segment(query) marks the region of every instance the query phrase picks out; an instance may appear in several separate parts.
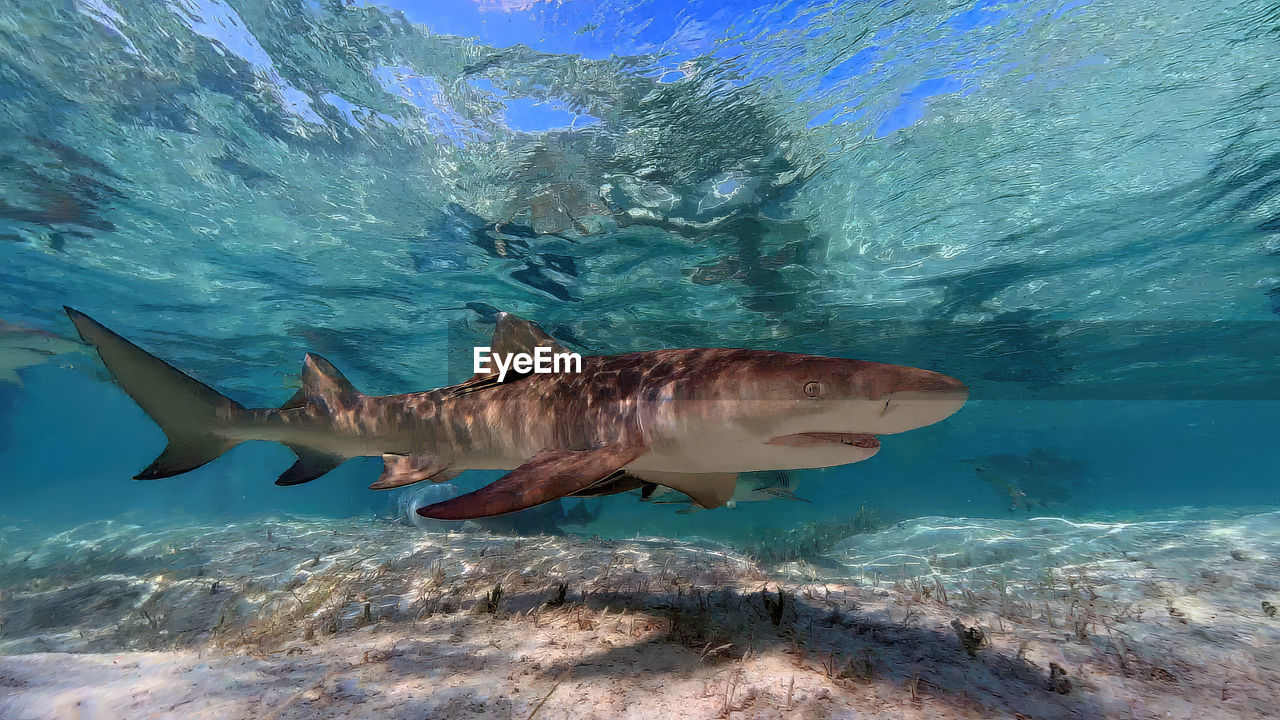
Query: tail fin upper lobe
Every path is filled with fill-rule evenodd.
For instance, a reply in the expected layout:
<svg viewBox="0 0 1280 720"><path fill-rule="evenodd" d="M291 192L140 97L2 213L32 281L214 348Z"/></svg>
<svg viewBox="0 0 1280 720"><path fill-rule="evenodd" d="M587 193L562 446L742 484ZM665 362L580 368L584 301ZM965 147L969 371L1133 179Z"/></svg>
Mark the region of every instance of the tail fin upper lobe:
<svg viewBox="0 0 1280 720"><path fill-rule="evenodd" d="M95 347L107 368L120 386L163 430L170 442L152 464L135 476L136 479L157 479L181 474L207 464L241 442L226 437L219 432L245 413L244 407L138 347L81 312L63 306L84 341Z"/></svg>

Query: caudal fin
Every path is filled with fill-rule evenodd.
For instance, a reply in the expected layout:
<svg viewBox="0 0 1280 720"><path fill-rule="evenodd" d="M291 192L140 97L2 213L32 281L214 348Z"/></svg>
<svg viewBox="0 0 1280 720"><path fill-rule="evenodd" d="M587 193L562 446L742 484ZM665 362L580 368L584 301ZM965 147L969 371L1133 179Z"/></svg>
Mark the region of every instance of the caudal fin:
<svg viewBox="0 0 1280 720"><path fill-rule="evenodd" d="M207 464L240 442L226 437L219 432L245 412L244 407L138 347L81 312L63 306L84 341L95 347L107 368L119 385L163 430L169 441L167 447L151 465L136 475L134 479L158 479L181 474Z"/></svg>

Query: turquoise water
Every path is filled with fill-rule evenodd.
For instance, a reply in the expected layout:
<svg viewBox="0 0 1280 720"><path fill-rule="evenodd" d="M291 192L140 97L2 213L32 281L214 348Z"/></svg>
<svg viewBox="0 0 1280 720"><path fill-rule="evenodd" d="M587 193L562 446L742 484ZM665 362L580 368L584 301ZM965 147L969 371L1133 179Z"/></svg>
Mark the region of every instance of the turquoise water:
<svg viewBox="0 0 1280 720"><path fill-rule="evenodd" d="M486 340L486 306L516 312L588 354L703 346L747 347L860 358L943 371L973 388L969 405L943 423L885 439L882 452L863 464L791 474L797 496L684 515L626 494L588 502L595 521L565 530L623 537L640 533L748 542L765 529L852 518L865 506L884 522L914 517L1157 516L1190 507L1227 513L1280 504L1280 362L1280 138L1276 9L1255 2L699 3L396 2L392 3L82 0L9 3L0 12L0 480L3 522L55 529L102 518L203 522L273 513L392 517L397 497L368 490L381 461L356 459L310 485L281 489L270 482L294 460L283 446L251 443L188 475L157 482L129 480L163 448L163 435L75 344L61 305L72 305L248 406L277 406L292 394L304 352L321 352L366 393L425 391L465 378L469 348ZM498 474L470 471L455 484L475 488Z"/></svg>

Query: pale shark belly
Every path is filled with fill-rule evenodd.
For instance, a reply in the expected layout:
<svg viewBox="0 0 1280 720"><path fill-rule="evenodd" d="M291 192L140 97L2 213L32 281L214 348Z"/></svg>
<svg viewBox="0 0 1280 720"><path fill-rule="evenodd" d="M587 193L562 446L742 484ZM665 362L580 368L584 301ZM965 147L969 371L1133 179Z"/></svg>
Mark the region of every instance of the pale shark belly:
<svg viewBox="0 0 1280 720"><path fill-rule="evenodd" d="M726 428L718 428L714 430L690 433L684 437L654 444L650 451L627 466L629 470L686 473L734 473L830 467L858 462L872 456L878 448L851 447L837 442L831 444L797 447L773 445L754 437L745 437Z"/></svg>

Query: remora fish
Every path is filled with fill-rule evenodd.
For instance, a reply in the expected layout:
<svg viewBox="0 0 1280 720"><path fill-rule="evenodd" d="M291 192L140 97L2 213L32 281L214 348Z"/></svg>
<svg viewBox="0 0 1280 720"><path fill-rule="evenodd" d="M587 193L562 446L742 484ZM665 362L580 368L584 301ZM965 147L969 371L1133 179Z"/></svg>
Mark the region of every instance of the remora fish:
<svg viewBox="0 0 1280 720"><path fill-rule="evenodd" d="M420 516L459 521L508 513L566 496L595 496L641 489L649 495L660 485L682 492L705 508L721 507L733 496L739 472L824 467L864 461L879 450L879 437L925 426L949 417L965 403L969 391L960 381L932 371L870 362L778 352L735 349L664 350L582 358L581 373L475 376L461 384L425 392L387 396L364 396L320 355L306 354L298 392L280 408L248 409L153 356L76 310L65 308L83 339L95 347L117 382L164 431L170 443L136 479L164 478L196 469L248 439L275 441L290 447L299 458L275 483L292 486L318 478L353 456L383 456L386 469L371 488L387 489L427 480L443 482L468 469L505 469L511 472L479 490L418 509ZM531 353L539 346L565 351L535 324L502 312L496 321L492 353Z"/></svg>
<svg viewBox="0 0 1280 720"><path fill-rule="evenodd" d="M726 503L726 507L734 507L739 503L765 501L780 499L810 503L810 501L795 494L794 488L795 480L785 471L754 473L744 477L740 475L734 494ZM686 514L699 510L700 506L687 497L675 500L667 499L664 492L665 488L660 487L650 495L654 504L673 504L684 505L677 514Z"/></svg>

